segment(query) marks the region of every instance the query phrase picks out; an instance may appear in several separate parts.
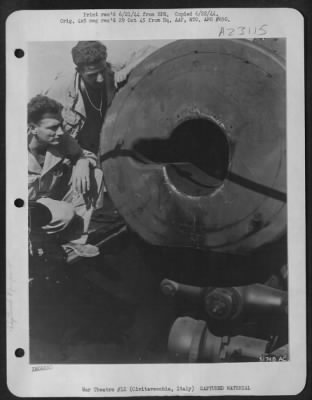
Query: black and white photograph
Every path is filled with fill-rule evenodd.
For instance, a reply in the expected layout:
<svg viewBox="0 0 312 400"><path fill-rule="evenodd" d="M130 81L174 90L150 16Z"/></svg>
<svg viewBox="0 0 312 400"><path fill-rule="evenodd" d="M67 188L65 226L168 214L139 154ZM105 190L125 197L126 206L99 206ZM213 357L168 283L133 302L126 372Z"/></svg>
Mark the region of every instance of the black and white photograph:
<svg viewBox="0 0 312 400"><path fill-rule="evenodd" d="M188 23L218 20L220 13L183 10L159 13L140 10L139 14L129 12L109 14L126 21L129 30L143 18L154 21L153 35L112 36L101 34L100 23L95 34L51 38L27 39L24 61L25 81L22 116L25 133L23 140L15 138L28 165L27 180L28 194L17 196L25 201L23 253L25 257L23 287L27 299L26 326L26 347L21 345L16 358L25 356L33 375L55 373L55 368L94 367L119 368L130 376L137 366L147 367L155 382L159 369L164 365L172 374L180 368L182 382L189 367L230 370L236 368L291 368L297 357L288 306L304 287L293 283L293 232L303 235L302 214L292 216L289 204L296 192L290 174L301 161L293 162L304 149L301 144L303 118L298 114L298 151L295 155L294 121L289 106L289 97L304 102L288 80L293 71L288 33L272 35L269 22L230 28L218 24L215 35L157 34L171 17L174 27L188 17ZM131 384L112 382L87 384L79 377L81 395L127 396L148 395L198 395L252 393L249 379L236 384L205 382L206 373L176 386L162 380L149 386L136 380ZM17 330L12 310L16 293L16 270L12 267L8 285L11 314L8 319L8 332ZM91 24L90 19L101 21L101 12L85 13L72 24ZM297 265L301 268L302 252L299 248ZM304 192L297 191L299 202L304 202ZM40 394L48 395L52 393L47 389ZM159 14L162 22L156 27Z"/></svg>
<svg viewBox="0 0 312 400"><path fill-rule="evenodd" d="M32 95L27 108L29 162L28 173L30 220L30 360L35 363L214 362L263 361L265 357L288 357L287 281L286 110L285 69L285 38L260 40L201 39L172 41L157 48L153 43L125 41L106 45L104 41L80 41L76 43L30 43L29 48L29 83ZM49 87L38 91L50 69L56 74ZM130 54L127 60L110 64L110 45L116 56ZM70 60L72 64L68 74L61 70Z"/></svg>

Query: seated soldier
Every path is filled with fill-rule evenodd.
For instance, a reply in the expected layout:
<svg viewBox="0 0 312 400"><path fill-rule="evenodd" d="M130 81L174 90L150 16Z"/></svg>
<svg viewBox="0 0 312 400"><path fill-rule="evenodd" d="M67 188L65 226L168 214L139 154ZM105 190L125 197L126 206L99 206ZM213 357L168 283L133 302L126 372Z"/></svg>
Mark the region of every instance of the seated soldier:
<svg viewBox="0 0 312 400"><path fill-rule="evenodd" d="M101 131L106 115L107 111L111 104L116 93L119 89L125 83L128 76L134 67L148 55L156 49L151 46L145 46L131 55L130 59L123 63L118 65L113 65L107 61L107 48L101 41L79 41L72 49L71 53L73 63L75 67L72 71L63 71L58 74L49 88L43 92L44 94L54 99L63 105L62 115L64 131L76 139L79 144L82 148L90 151L99 156L99 151ZM107 196L105 196L106 189L103 184L103 190L96 205L96 209L101 209L105 201L109 201ZM97 213L97 219L102 218L101 213ZM107 150L102 148L102 154Z"/></svg>
<svg viewBox="0 0 312 400"><path fill-rule="evenodd" d="M102 172L96 168L96 156L89 151L83 150L71 136L63 131L62 105L49 97L38 95L30 100L28 104L28 149L29 153L28 162L28 178L29 200L38 202L49 209L52 217L48 225L41 227L47 234L52 235L61 243L69 242L63 248L73 250L78 256L91 257L99 254L98 248L86 243L88 229L95 202L97 198L102 180Z"/></svg>

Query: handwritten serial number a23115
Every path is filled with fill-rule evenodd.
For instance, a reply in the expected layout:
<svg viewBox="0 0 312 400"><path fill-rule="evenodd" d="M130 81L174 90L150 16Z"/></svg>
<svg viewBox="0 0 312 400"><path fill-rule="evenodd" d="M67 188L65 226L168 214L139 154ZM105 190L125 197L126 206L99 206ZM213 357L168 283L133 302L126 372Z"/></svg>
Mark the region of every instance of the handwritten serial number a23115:
<svg viewBox="0 0 312 400"><path fill-rule="evenodd" d="M227 36L225 37L236 36L248 36L250 35L263 36L267 34L267 24L261 24L263 25L251 27L249 26L226 27L220 27L218 37Z"/></svg>

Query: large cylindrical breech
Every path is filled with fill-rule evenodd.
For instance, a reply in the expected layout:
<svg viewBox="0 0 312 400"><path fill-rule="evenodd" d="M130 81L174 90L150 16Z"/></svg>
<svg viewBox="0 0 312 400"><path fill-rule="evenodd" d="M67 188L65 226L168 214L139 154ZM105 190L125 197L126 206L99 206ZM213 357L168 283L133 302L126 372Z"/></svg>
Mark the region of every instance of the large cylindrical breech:
<svg viewBox="0 0 312 400"><path fill-rule="evenodd" d="M286 229L286 116L285 69L283 59L266 48L246 40L211 40L182 40L174 42L156 51L137 66L130 75L128 82L116 96L107 114L101 137L101 157L107 188L115 205L130 227L151 244L171 246L184 246L236 253L248 252L283 235Z"/></svg>

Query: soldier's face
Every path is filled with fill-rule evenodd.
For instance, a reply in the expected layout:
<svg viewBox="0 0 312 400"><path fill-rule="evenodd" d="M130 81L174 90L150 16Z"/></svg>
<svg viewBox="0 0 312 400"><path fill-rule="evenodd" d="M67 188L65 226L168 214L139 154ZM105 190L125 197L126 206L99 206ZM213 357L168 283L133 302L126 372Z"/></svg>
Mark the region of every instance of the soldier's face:
<svg viewBox="0 0 312 400"><path fill-rule="evenodd" d="M104 87L105 85L105 78L107 65L105 60L102 60L94 64L90 64L79 68L78 71L82 78L85 84L89 87L96 89L100 89Z"/></svg>
<svg viewBox="0 0 312 400"><path fill-rule="evenodd" d="M64 133L62 126L63 120L61 114L52 114L48 113L43 115L41 119L34 125L32 127L32 132L37 138L39 144L43 145L57 145L59 144Z"/></svg>

